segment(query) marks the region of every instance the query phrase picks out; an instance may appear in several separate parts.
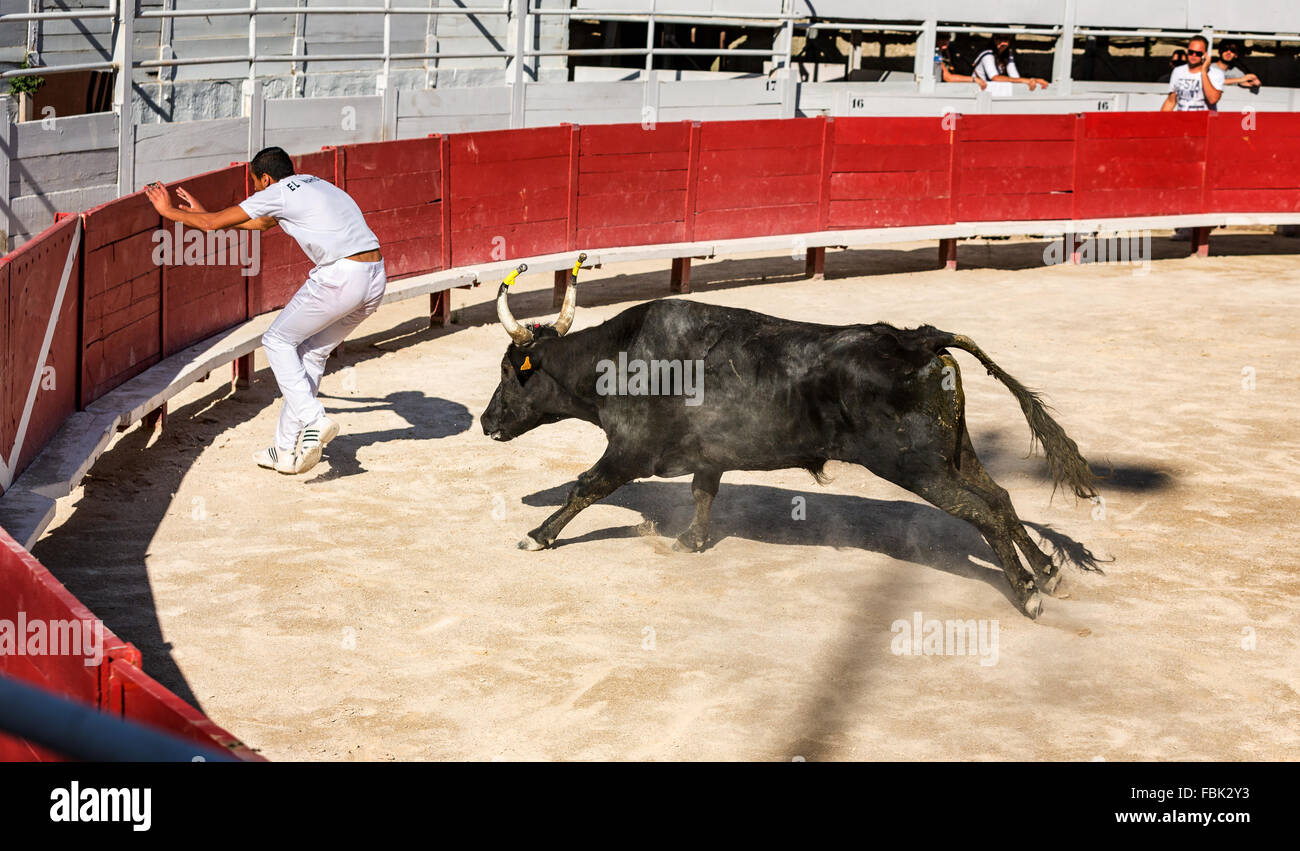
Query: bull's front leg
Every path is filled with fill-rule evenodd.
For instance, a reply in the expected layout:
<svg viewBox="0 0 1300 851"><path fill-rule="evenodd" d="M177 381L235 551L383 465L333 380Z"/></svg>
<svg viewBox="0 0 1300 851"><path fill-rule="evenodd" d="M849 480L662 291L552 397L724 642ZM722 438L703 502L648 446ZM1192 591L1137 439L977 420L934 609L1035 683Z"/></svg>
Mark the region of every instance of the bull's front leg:
<svg viewBox="0 0 1300 851"><path fill-rule="evenodd" d="M708 539L708 529L712 502L720 484L721 472L701 472L694 475L692 483L692 493L695 503L695 513L690 526L675 540L674 549L679 551L698 552L704 549Z"/></svg>
<svg viewBox="0 0 1300 851"><path fill-rule="evenodd" d="M564 526L586 507L610 494L636 476L625 472L625 466L611 460L611 454L607 452L593 467L579 476L576 483L569 493L564 505L518 543L518 549L534 551L550 547Z"/></svg>

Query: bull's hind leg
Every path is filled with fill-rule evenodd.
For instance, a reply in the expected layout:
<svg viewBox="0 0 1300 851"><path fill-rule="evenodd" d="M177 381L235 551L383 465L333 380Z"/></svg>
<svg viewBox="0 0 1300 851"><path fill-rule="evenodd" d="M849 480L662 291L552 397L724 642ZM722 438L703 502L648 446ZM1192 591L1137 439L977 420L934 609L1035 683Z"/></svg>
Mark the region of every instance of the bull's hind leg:
<svg viewBox="0 0 1300 851"><path fill-rule="evenodd" d="M963 423L961 430L961 452L959 464L959 472L969 485L980 493L990 505L1000 512L1013 540L1023 554L1038 578L1040 588L1049 595L1055 591L1061 580L1060 570L1051 557L1042 551L1028 534L1023 523L1016 513L1008 492L994 481L979 461L968 432Z"/></svg>
<svg viewBox="0 0 1300 851"><path fill-rule="evenodd" d="M712 502L718 490L721 476L721 472L701 472L694 475L692 483L692 493L695 504L695 513L690 526L676 539L674 550L696 552L703 550L707 542L709 521Z"/></svg>
<svg viewBox="0 0 1300 851"><path fill-rule="evenodd" d="M591 468L579 476L574 486L570 491L564 505L518 543L518 548L533 551L550 547L564 526L586 507L612 493L619 487L637 476L626 471L625 465L611 459L615 456L607 450L606 454Z"/></svg>
<svg viewBox="0 0 1300 851"><path fill-rule="evenodd" d="M1023 612L1032 619L1036 619L1043 608L1034 576L1021 562L1017 554L1011 531L1002 513L994 508L951 467L944 463L941 467L906 481L897 482L952 515L970 523L978 529L992 548L1009 582Z"/></svg>

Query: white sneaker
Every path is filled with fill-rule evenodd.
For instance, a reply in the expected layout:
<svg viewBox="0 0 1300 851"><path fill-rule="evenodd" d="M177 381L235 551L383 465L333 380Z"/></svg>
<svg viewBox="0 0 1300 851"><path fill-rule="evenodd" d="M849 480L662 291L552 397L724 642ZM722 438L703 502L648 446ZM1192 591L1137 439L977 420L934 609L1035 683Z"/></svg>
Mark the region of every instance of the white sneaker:
<svg viewBox="0 0 1300 851"><path fill-rule="evenodd" d="M274 470L284 474L295 474L296 470L295 460L293 456L286 457L274 447L270 447L255 453L253 457L258 466Z"/></svg>
<svg viewBox="0 0 1300 851"><path fill-rule="evenodd" d="M322 416L308 425L300 432L294 472L299 473L307 472L319 463L323 450L339 433L339 427L337 423L326 416Z"/></svg>

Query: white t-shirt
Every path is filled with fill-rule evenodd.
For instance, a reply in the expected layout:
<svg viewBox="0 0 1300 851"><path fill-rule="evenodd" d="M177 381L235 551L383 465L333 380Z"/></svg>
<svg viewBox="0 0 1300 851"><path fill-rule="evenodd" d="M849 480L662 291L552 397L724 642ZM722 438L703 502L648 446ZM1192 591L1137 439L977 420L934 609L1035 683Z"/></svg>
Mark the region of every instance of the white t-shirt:
<svg viewBox="0 0 1300 851"><path fill-rule="evenodd" d="M379 248L379 241L367 225L358 205L347 193L327 181L311 175L295 174L277 181L251 196L239 205L251 218L270 216L276 219L285 232L294 238L309 258L319 267L354 254Z"/></svg>
<svg viewBox="0 0 1300 851"><path fill-rule="evenodd" d="M999 73L996 58L993 51L987 49L975 58L973 75L987 81L992 81ZM1008 61L1005 76L1020 78L1013 55Z"/></svg>
<svg viewBox="0 0 1300 851"><path fill-rule="evenodd" d="M1186 64L1174 67L1170 80L1170 91L1176 93L1175 110L1217 110L1217 106L1208 104L1203 91L1202 76L1200 70L1192 72ZM1225 76L1224 72L1212 64L1209 69L1209 77L1212 85L1219 91L1223 92Z"/></svg>

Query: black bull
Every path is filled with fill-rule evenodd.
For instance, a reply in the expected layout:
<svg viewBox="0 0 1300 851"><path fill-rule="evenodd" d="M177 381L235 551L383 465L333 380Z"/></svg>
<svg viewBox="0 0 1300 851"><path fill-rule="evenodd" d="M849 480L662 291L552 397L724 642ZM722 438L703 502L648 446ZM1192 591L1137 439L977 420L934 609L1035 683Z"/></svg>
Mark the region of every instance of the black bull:
<svg viewBox="0 0 1300 851"><path fill-rule="evenodd" d="M676 547L696 551L705 546L711 504L724 471L805 468L818 477L828 459L857 463L978 528L995 553L1025 614L1036 618L1043 606L1037 588L1050 595L1060 581L1059 567L1030 539L1005 490L981 467L965 425L963 391L956 362L946 349L961 349L972 355L1018 399L1036 443L1042 444L1055 483L1086 499L1095 496L1096 479L1075 443L1049 415L1037 396L1004 371L969 338L925 326L907 331L883 324L830 326L780 319L750 311L679 300L660 300L632 307L598 326L565 335L548 326L513 326L515 339L502 360L500 383L480 420L486 435L506 441L546 423L577 417L603 428L609 443L598 462L578 478L564 505L518 544L526 550L550 547L564 526L584 508L637 477L693 475L694 517ZM703 362L702 400L666 395L602 395L597 380L622 353L627 361L678 361L684 370ZM1017 546L1028 561L1032 572L1018 560ZM503 322L512 325L502 296Z"/></svg>

